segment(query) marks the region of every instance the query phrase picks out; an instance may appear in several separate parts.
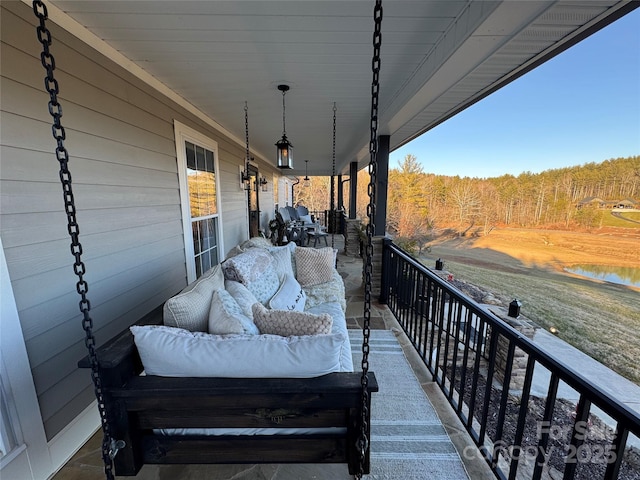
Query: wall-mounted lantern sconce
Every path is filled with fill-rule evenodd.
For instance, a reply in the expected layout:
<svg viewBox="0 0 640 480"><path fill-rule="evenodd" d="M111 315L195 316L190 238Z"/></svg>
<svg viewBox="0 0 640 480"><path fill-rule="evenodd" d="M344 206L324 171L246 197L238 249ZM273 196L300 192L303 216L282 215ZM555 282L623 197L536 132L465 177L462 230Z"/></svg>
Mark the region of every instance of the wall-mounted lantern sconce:
<svg viewBox="0 0 640 480"><path fill-rule="evenodd" d="M261 176L259 181L261 188L262 191L265 192L267 191L267 186L268 182L266 178L267 177Z"/></svg>
<svg viewBox="0 0 640 480"><path fill-rule="evenodd" d="M509 317L516 318L520 315L521 303L516 299L515 299L509 304L508 315Z"/></svg>
<svg viewBox="0 0 640 480"><path fill-rule="evenodd" d="M240 188L247 191L251 190L251 178L243 166L239 166L239 170Z"/></svg>

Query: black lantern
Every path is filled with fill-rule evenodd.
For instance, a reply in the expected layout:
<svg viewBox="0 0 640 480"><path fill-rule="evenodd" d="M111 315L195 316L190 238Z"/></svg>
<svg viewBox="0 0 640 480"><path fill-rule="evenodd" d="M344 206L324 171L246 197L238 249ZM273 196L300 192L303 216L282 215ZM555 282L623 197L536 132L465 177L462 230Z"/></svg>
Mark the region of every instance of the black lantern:
<svg viewBox="0 0 640 480"><path fill-rule="evenodd" d="M516 299L514 299L509 305L508 316L513 318L517 318L518 317L520 313L520 309L522 304Z"/></svg>
<svg viewBox="0 0 640 480"><path fill-rule="evenodd" d="M266 177L262 176L259 181L261 188L261 189L263 192L267 192L268 191L267 188L268 181L267 181Z"/></svg>
<svg viewBox="0 0 640 480"><path fill-rule="evenodd" d="M444 262L440 258L436 260L435 266L436 270L443 270Z"/></svg>
<svg viewBox="0 0 640 480"><path fill-rule="evenodd" d="M282 93L283 99L283 134L281 139L275 144L277 148L277 167L284 169L293 169L292 156L292 149L293 145L289 142L286 135L285 112L285 93L291 88L287 85L282 84L277 87Z"/></svg>

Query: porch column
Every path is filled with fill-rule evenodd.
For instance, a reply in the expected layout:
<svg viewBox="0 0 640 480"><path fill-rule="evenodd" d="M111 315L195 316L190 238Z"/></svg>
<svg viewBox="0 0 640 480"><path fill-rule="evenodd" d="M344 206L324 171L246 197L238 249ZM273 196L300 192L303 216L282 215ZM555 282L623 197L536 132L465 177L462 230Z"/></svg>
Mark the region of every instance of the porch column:
<svg viewBox="0 0 640 480"><path fill-rule="evenodd" d="M358 162L350 162L350 182L349 207L349 219L356 219L357 199L357 184Z"/></svg>
<svg viewBox="0 0 640 480"><path fill-rule="evenodd" d="M340 173L337 178L338 178L338 185L337 202L337 206L336 208L338 209L342 207L344 203L342 176Z"/></svg>
<svg viewBox="0 0 640 480"><path fill-rule="evenodd" d="M376 162L376 200L375 205L376 209L374 218L375 228L374 235L383 237L385 234L387 206L388 173L390 137L387 135L378 136L378 148Z"/></svg>

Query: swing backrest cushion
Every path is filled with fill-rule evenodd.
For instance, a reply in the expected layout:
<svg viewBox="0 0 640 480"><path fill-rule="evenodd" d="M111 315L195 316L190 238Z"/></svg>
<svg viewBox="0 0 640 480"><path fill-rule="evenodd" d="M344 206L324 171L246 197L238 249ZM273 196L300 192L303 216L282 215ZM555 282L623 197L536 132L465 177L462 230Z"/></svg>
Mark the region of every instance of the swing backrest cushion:
<svg viewBox="0 0 640 480"><path fill-rule="evenodd" d="M341 354L344 349L350 349L350 342L343 333L284 337L275 335L213 335L201 332L191 332L181 329L163 326L131 326L135 343L147 375L156 375L170 377L215 377L238 378L311 378L338 371L350 371L349 365L342 365Z"/></svg>

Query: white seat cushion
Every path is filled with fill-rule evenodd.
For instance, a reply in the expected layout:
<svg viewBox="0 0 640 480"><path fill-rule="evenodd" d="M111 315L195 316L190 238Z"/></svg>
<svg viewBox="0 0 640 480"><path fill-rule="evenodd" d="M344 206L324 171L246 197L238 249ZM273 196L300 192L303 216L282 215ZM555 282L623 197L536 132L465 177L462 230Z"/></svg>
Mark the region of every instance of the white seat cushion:
<svg viewBox="0 0 640 480"><path fill-rule="evenodd" d="M146 374L173 377L217 377L240 378L311 378L342 370L341 353L346 349L350 349L349 338L342 334L285 337L273 335L232 335L220 336L163 326L130 326L132 331Z"/></svg>

